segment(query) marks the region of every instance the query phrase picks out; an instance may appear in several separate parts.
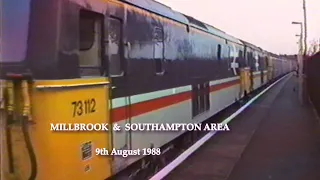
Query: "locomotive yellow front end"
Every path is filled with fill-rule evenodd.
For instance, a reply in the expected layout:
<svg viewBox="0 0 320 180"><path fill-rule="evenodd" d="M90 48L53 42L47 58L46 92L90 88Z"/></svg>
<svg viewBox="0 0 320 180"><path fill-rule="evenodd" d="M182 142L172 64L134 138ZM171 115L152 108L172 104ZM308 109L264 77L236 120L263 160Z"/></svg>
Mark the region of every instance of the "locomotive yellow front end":
<svg viewBox="0 0 320 180"><path fill-rule="evenodd" d="M6 180L69 180L73 179L82 180L98 180L105 179L111 176L111 170L112 158L108 156L96 156L95 148L112 149L110 124L109 91L110 85L102 38L102 22L96 14L80 13L81 7L68 1L54 0L19 0L20 4L15 1L4 1L2 26L0 70L1 130L2 134L1 149L3 161L1 161L1 176ZM15 28L14 24L19 24L21 28ZM19 13L22 9L24 13ZM12 21L18 21L13 24Z"/></svg>
<svg viewBox="0 0 320 180"><path fill-rule="evenodd" d="M104 179L110 175L111 170L109 165L111 161L108 157L96 156L95 148L108 148L110 144L110 139L109 132L101 127L109 123L108 92L108 81L104 79L92 79L88 80L58 81L53 82L43 81L37 81L33 87L33 109L32 113L34 118L35 127L31 130L34 141L34 148L38 149L37 154L39 161L38 167L39 171L38 179L50 179L54 180L63 179L99 179ZM97 126L95 129L100 131L87 131L94 130L93 126ZM96 124L101 124L100 127ZM79 132L76 125L78 125Z"/></svg>
<svg viewBox="0 0 320 180"><path fill-rule="evenodd" d="M95 156L95 148L107 148L111 146L109 133L106 128L99 128L103 131L88 131L95 130L93 126L98 124L105 125L109 123L108 98L108 80L102 78L100 79L60 81L37 81L31 82L26 80L14 78L6 81L6 109L7 113L6 140L6 147L2 147L6 152L8 158L3 166L7 167L6 176L7 179L36 179L42 180L91 179L103 179L111 175L110 157ZM77 125L81 125L78 129L77 130Z"/></svg>

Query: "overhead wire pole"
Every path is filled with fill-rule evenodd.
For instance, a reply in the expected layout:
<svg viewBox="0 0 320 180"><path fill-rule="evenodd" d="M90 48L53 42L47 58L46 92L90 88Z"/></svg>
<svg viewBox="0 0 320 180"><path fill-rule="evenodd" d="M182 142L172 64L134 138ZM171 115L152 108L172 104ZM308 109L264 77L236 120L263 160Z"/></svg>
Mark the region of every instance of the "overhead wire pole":
<svg viewBox="0 0 320 180"><path fill-rule="evenodd" d="M303 0L303 7L304 25L304 44L303 55L301 51L301 54L300 52L298 57L299 73L299 97L302 104L303 104L306 102L307 98L306 80L305 74L306 66L306 60L305 62L307 55L307 23L306 4L306 0ZM300 22L292 22L292 24L300 24L301 26L301 36L303 31L302 28L302 23Z"/></svg>
<svg viewBox="0 0 320 180"><path fill-rule="evenodd" d="M303 0L303 4L304 20L304 45L305 47L304 52L304 56L308 55L307 54L307 21L306 6L306 0Z"/></svg>
<svg viewBox="0 0 320 180"><path fill-rule="evenodd" d="M308 47L307 42L307 19L306 4L306 0L303 0L303 4L304 22L304 55L302 61L302 72L301 77L302 75L301 84L301 88L302 92L301 97L301 101L303 104L307 103L308 97L307 83L306 80L307 80L306 76L307 60L306 62L307 55L307 51Z"/></svg>

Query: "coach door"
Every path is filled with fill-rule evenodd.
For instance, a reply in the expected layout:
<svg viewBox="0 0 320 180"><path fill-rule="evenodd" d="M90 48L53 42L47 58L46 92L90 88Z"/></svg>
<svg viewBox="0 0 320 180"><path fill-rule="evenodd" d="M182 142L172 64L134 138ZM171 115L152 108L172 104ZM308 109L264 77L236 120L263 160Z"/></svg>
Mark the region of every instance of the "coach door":
<svg viewBox="0 0 320 180"><path fill-rule="evenodd" d="M107 17L106 20L107 28L105 29L107 36L107 48L106 55L108 56L109 64L109 72L111 79L112 84L111 101L111 107L112 105L111 114L111 121L123 127L126 124L131 123L131 102L130 96L125 96L126 92L128 88L127 78L124 74L125 70L124 65L124 55L125 49L123 41L123 23L122 19L115 17ZM117 149L131 149L131 133L128 131L120 131L122 132L113 133L113 147ZM125 158L115 157L114 162L116 167L122 167L125 163Z"/></svg>

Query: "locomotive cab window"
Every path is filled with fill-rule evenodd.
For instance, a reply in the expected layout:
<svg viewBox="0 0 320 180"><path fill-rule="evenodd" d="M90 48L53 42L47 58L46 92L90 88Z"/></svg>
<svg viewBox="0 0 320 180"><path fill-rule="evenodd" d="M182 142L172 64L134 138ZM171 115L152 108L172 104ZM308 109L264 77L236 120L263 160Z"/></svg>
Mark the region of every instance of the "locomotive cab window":
<svg viewBox="0 0 320 180"><path fill-rule="evenodd" d="M102 19L100 14L90 11L82 10L80 11L79 26L79 56L80 76L92 76L101 75L101 71L102 53Z"/></svg>
<svg viewBox="0 0 320 180"><path fill-rule="evenodd" d="M122 39L122 21L119 19L114 18L109 16L108 21L109 23L107 31L108 31L107 41L108 43L108 51L106 52L109 60L109 72L110 76L122 76L124 72L123 69L123 65L122 61L123 61L122 55L123 50Z"/></svg>
<svg viewBox="0 0 320 180"><path fill-rule="evenodd" d="M218 44L217 49L217 56L218 60L221 60L221 46L222 45Z"/></svg>

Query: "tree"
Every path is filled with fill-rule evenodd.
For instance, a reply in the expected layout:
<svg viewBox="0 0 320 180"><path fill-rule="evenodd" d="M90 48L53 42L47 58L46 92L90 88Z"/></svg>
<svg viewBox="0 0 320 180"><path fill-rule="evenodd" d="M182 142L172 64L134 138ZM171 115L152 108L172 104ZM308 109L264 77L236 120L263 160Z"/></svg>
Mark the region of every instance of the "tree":
<svg viewBox="0 0 320 180"><path fill-rule="evenodd" d="M316 40L318 39L313 39L310 44L309 50L308 51L308 55L313 55L320 51L320 39Z"/></svg>

